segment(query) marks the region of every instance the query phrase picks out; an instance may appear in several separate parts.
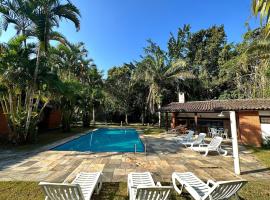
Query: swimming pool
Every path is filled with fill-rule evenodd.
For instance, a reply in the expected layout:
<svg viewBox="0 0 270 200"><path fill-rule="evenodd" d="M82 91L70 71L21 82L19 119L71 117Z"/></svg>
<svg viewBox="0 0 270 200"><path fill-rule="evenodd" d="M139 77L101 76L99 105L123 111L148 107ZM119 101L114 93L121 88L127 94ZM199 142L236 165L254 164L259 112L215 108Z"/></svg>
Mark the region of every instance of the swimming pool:
<svg viewBox="0 0 270 200"><path fill-rule="evenodd" d="M89 133L85 135L53 148L53 150L62 151L70 151L93 152L135 152L135 144L136 146L136 152L144 152L144 145L138 135L137 131L134 129L101 128L95 131Z"/></svg>

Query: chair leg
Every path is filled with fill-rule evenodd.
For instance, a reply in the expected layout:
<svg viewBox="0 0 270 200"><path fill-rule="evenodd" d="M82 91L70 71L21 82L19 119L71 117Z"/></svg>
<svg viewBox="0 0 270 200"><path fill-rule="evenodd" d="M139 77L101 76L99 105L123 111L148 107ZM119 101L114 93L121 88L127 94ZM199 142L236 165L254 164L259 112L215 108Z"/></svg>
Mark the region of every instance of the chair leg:
<svg viewBox="0 0 270 200"><path fill-rule="evenodd" d="M102 187L102 182L101 177L97 184L96 188L96 192L98 195Z"/></svg>
<svg viewBox="0 0 270 200"><path fill-rule="evenodd" d="M226 156L227 155L227 151L221 148L220 148L216 151L220 154L218 155Z"/></svg>
<svg viewBox="0 0 270 200"><path fill-rule="evenodd" d="M207 149L204 155L205 156L207 156L209 151Z"/></svg>
<svg viewBox="0 0 270 200"><path fill-rule="evenodd" d="M176 179L174 177L173 179L172 182L173 180L173 185L176 192L177 192L180 196L183 190L184 186L185 185L181 185L181 189L179 189L176 183Z"/></svg>

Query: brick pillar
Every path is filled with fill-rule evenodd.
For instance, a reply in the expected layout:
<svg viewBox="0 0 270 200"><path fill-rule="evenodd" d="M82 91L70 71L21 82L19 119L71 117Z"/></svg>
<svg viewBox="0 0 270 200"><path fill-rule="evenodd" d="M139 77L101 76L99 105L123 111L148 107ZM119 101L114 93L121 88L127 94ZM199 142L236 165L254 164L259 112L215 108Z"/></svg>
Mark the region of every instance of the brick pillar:
<svg viewBox="0 0 270 200"><path fill-rule="evenodd" d="M174 112L172 113L171 124L171 128L175 128L176 126L176 113Z"/></svg>

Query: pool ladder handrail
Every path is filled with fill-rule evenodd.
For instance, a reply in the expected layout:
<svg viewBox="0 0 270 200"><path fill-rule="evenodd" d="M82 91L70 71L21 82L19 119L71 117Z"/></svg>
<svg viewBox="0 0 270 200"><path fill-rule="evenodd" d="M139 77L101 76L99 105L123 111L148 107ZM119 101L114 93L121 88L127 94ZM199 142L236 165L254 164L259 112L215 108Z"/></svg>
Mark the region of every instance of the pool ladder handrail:
<svg viewBox="0 0 270 200"><path fill-rule="evenodd" d="M145 148L144 147L145 151L145 156L147 152L146 151L146 144L144 144Z"/></svg>
<svg viewBox="0 0 270 200"><path fill-rule="evenodd" d="M138 153L137 152L137 146L138 145L134 144L134 154ZM146 156L147 151L146 144L144 144L144 150Z"/></svg>

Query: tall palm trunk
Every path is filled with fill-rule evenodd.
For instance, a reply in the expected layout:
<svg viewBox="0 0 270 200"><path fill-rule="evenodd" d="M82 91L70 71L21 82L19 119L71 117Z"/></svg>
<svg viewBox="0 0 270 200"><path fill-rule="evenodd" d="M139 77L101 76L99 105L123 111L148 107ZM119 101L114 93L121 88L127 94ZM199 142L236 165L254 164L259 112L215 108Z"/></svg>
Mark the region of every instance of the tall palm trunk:
<svg viewBox="0 0 270 200"><path fill-rule="evenodd" d="M125 122L127 126L128 124L128 116L126 112L125 114Z"/></svg>
<svg viewBox="0 0 270 200"><path fill-rule="evenodd" d="M29 130L30 122L31 124L31 119L33 108L33 98L36 88L36 84L38 73L40 61L40 47L41 49L40 44L37 51L36 65L34 73L34 77L32 89L30 89L30 93L28 103L30 105L26 106L28 107L26 123L25 130L25 134L28 134Z"/></svg>
<svg viewBox="0 0 270 200"><path fill-rule="evenodd" d="M159 122L158 120L159 128L161 128L161 111L160 113L161 104L159 102L158 107L159 110L158 114Z"/></svg>
<svg viewBox="0 0 270 200"><path fill-rule="evenodd" d="M141 115L141 122L144 127L145 116L144 115L144 110Z"/></svg>

